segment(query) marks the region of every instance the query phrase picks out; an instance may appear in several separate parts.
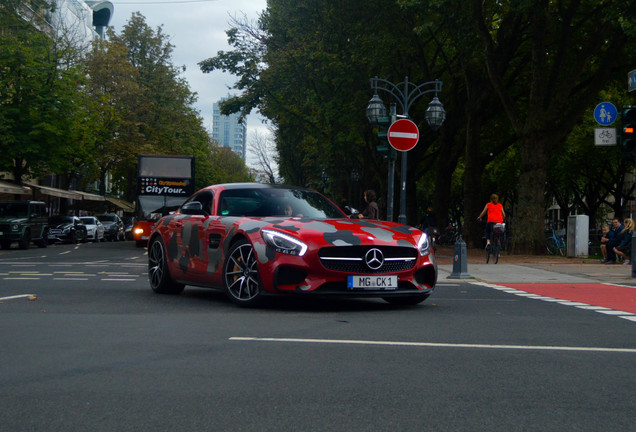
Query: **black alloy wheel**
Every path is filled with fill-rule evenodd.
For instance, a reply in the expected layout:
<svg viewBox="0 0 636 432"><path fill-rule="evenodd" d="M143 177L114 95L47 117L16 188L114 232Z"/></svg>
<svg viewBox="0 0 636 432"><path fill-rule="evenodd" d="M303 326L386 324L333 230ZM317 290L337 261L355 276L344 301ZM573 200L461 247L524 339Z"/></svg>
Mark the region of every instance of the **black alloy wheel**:
<svg viewBox="0 0 636 432"><path fill-rule="evenodd" d="M166 250L161 237L154 237L148 250L148 275L151 288L155 293L164 294L180 294L184 289L185 285L174 281L170 276L167 264L167 259Z"/></svg>
<svg viewBox="0 0 636 432"><path fill-rule="evenodd" d="M223 275L227 297L233 302L242 306L254 306L260 303L262 299L262 290L256 255L253 247L248 240L240 240L232 246L227 257L225 262Z"/></svg>
<svg viewBox="0 0 636 432"><path fill-rule="evenodd" d="M43 233L43 237L36 242L36 245L40 248L46 248L48 244L48 229L45 229Z"/></svg>
<svg viewBox="0 0 636 432"><path fill-rule="evenodd" d="M28 249L31 241L31 233L29 229L26 229L22 238L19 243L19 248L22 249Z"/></svg>

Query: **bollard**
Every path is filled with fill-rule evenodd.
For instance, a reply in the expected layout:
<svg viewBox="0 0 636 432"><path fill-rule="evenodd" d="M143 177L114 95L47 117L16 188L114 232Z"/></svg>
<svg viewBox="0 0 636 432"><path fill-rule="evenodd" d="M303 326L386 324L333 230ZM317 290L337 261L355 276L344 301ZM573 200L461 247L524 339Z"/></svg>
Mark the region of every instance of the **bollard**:
<svg viewBox="0 0 636 432"><path fill-rule="evenodd" d="M453 267L453 272L446 278L455 279L460 279L469 278L473 277L467 272L467 253L466 244L460 235L454 246Z"/></svg>
<svg viewBox="0 0 636 432"><path fill-rule="evenodd" d="M636 265L634 261L634 258L636 258L636 232L635 230L632 234L632 239L630 255L631 267L631 276L632 278L636 278Z"/></svg>

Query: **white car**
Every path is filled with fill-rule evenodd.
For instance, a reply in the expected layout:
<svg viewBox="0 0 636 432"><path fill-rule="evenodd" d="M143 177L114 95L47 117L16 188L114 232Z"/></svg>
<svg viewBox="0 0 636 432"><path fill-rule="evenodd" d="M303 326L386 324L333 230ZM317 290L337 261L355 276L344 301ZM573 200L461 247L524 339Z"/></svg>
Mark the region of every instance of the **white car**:
<svg viewBox="0 0 636 432"><path fill-rule="evenodd" d="M80 217L81 221L83 222L87 229L87 240L94 241L92 242L104 241L104 227L102 223L96 217L90 216Z"/></svg>

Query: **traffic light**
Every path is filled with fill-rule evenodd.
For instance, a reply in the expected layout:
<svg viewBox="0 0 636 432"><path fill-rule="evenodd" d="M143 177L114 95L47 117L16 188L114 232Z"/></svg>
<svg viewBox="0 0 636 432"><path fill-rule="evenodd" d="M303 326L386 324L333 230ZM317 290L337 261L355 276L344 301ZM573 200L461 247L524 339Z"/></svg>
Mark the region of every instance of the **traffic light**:
<svg viewBox="0 0 636 432"><path fill-rule="evenodd" d="M386 158L389 156L389 146L387 137L388 133L388 129L391 124L391 117L381 117L377 119L378 131L375 133L382 142L381 146L380 144L375 147L379 154Z"/></svg>
<svg viewBox="0 0 636 432"><path fill-rule="evenodd" d="M387 141L387 137L388 129L390 126L392 122L391 121L391 117L381 117L377 119L377 123L380 128L380 130L378 130L377 135L381 140L386 141Z"/></svg>
<svg viewBox="0 0 636 432"><path fill-rule="evenodd" d="M636 127L636 106L623 106L621 116L621 143L620 143L623 154L631 156L636 156L636 136L634 131Z"/></svg>

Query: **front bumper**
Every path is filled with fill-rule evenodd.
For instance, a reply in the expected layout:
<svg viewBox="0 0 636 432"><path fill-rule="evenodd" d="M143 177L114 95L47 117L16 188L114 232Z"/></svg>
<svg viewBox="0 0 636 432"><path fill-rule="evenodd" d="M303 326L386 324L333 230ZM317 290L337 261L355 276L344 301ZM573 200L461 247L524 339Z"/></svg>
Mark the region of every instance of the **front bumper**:
<svg viewBox="0 0 636 432"><path fill-rule="evenodd" d="M342 265L333 261L326 261L320 252L309 253L303 257L276 254L276 258L258 266L264 291L272 293L285 293L308 294L331 296L384 297L414 295L428 295L435 289L438 273L434 255L420 256L416 249L401 261L392 251L399 249L388 247L381 248L389 257L393 253L394 259L381 268L375 271L370 270L360 263L352 262L353 257L362 255L372 246L365 247L351 248L349 252L339 248L343 258ZM373 288L350 288L348 282L349 276L367 276L376 277L397 276L397 286L385 289ZM408 252L408 248L399 248L404 250ZM351 257L347 257L350 251Z"/></svg>

